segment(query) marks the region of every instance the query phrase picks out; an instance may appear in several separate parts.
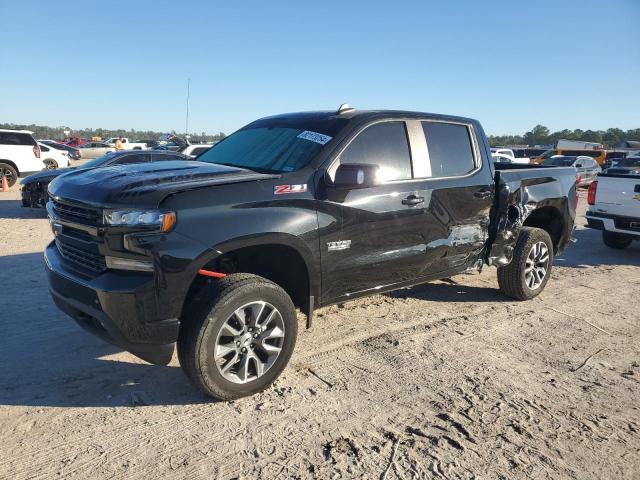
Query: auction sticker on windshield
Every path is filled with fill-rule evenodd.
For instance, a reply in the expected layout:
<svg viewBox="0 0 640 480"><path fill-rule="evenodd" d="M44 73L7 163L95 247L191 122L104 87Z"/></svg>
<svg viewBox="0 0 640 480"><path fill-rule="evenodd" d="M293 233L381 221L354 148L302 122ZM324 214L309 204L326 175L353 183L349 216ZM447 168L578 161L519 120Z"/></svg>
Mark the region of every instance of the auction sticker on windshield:
<svg viewBox="0 0 640 480"><path fill-rule="evenodd" d="M296 136L299 138L311 141L319 144L324 145L330 141L333 137L310 131L305 131Z"/></svg>

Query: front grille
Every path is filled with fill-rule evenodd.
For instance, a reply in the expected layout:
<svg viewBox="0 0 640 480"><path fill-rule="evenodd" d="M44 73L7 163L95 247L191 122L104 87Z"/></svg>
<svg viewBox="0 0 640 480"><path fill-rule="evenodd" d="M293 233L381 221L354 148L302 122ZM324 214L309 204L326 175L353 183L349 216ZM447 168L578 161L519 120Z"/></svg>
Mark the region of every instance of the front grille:
<svg viewBox="0 0 640 480"><path fill-rule="evenodd" d="M106 262L104 256L99 254L82 249L60 241L61 240L56 239L56 245L61 255L67 260L86 269L96 273L100 273L106 270Z"/></svg>
<svg viewBox="0 0 640 480"><path fill-rule="evenodd" d="M623 217L619 217L614 219L615 228L618 229L640 232L640 218Z"/></svg>
<svg viewBox="0 0 640 480"><path fill-rule="evenodd" d="M53 208L57 216L61 218L86 224L96 225L101 217L101 213L99 209L95 209L86 207L80 207L78 206L60 202L52 199Z"/></svg>

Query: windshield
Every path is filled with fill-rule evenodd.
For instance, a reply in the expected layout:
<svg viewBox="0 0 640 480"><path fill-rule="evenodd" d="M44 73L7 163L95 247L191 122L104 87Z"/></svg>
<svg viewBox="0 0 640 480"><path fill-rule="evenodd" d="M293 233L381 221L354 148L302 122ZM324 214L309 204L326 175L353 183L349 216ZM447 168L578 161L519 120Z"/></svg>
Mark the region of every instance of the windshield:
<svg viewBox="0 0 640 480"><path fill-rule="evenodd" d="M306 166L332 137L298 128L284 127L257 127L243 129L231 135L198 157L197 161L220 164L245 168L263 173L275 173L296 171Z"/></svg>
<svg viewBox="0 0 640 480"><path fill-rule="evenodd" d="M630 157L621 160L618 162L617 167L640 167L640 157Z"/></svg>
<svg viewBox="0 0 640 480"><path fill-rule="evenodd" d="M551 157L553 158L548 158L544 160L543 165L548 166L572 166L576 159L575 157Z"/></svg>
<svg viewBox="0 0 640 480"><path fill-rule="evenodd" d="M106 163L110 160L115 156L116 152L110 152L104 155L88 161L79 166L81 168L91 168L100 166Z"/></svg>

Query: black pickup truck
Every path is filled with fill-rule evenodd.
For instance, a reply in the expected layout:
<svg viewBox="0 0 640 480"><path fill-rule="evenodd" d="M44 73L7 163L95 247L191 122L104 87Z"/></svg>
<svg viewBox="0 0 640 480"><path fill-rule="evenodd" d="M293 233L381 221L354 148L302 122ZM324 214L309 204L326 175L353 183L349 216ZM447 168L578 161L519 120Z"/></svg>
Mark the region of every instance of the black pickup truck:
<svg viewBox="0 0 640 480"><path fill-rule="evenodd" d="M296 308L305 315L310 328L315 308L443 278L488 265L497 266L499 288L507 295L520 301L539 295L549 278L554 255L563 250L571 238L577 201L575 168L493 164L488 142L478 121L464 118L402 111L360 111L344 106L337 111L286 114L257 120L223 140L196 161L165 162L109 167L68 173L49 184L48 214L55 238L44 252L51 294L57 306L90 331L154 364L168 364L177 342L179 362L191 380L210 395L225 400L252 394L271 384L284 369L294 349L298 327Z"/></svg>

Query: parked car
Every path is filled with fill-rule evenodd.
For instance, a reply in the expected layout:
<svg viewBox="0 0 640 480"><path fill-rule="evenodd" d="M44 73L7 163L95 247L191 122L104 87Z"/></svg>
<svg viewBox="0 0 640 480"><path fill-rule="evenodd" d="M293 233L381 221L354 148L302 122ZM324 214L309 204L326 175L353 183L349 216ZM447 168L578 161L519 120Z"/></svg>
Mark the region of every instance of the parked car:
<svg viewBox="0 0 640 480"><path fill-rule="evenodd" d="M139 142L131 142L128 138L122 137L111 137L103 142L115 148L116 143L118 139L122 142L124 149L139 150L143 150L148 148L147 143Z"/></svg>
<svg viewBox="0 0 640 480"><path fill-rule="evenodd" d="M44 144L48 146L58 150L62 150L67 152L69 158L73 160L81 160L81 154L79 149L61 143L53 140L41 139L42 140L37 140L39 144Z"/></svg>
<svg viewBox="0 0 640 480"><path fill-rule="evenodd" d="M79 151L80 150L82 158L87 159L91 159L99 157L109 152L115 151L115 147L109 144L102 142L87 142L78 146Z"/></svg>
<svg viewBox="0 0 640 480"><path fill-rule="evenodd" d="M50 182L54 179L64 174L74 171L85 170L118 165L122 165L136 163L144 163L166 161L183 161L191 158L187 156L179 153L162 151L148 150L143 153L125 150L117 152L110 152L100 157L86 162L78 167L74 167L43 171L29 176L21 181L22 206L30 208L39 207L44 207L47 201L47 189Z"/></svg>
<svg viewBox="0 0 640 480"><path fill-rule="evenodd" d="M24 176L42 170L45 166L41 158L41 148L33 137L33 132L25 130L18 130L0 129L0 177L6 177L9 187L13 186L16 182L19 176Z"/></svg>
<svg viewBox="0 0 640 480"><path fill-rule="evenodd" d="M193 158L197 157L208 150L213 147L213 144L191 144L178 149L181 154L187 155Z"/></svg>
<svg viewBox="0 0 640 480"><path fill-rule="evenodd" d="M540 164L544 162L547 159L553 156L587 156L592 158L601 166L605 165L607 152L603 149L597 150L579 150L557 149L551 149L536 157L531 158L531 163Z"/></svg>
<svg viewBox="0 0 640 480"><path fill-rule="evenodd" d="M589 227L602 231L603 242L610 248L623 249L631 245L632 241L640 239L640 174L626 173L622 174L610 173L610 170L599 175L596 181L590 185L587 199L589 206L586 216Z"/></svg>
<svg viewBox="0 0 640 480"><path fill-rule="evenodd" d="M606 173L610 174L621 175L627 174L632 175L640 175L640 156L632 156L619 160L615 166L607 169Z"/></svg>
<svg viewBox="0 0 640 480"><path fill-rule="evenodd" d="M497 154L510 158L512 162L515 160L515 156L513 150L505 148L494 147L490 149L492 154Z"/></svg>
<svg viewBox="0 0 640 480"><path fill-rule="evenodd" d="M65 144L72 147L77 147L87 142L89 142L92 140L85 139L78 137L67 137L63 139L61 143Z"/></svg>
<svg viewBox="0 0 640 480"><path fill-rule="evenodd" d="M595 160L587 156L562 156L558 155L546 159L543 163L544 166L555 166L574 167L581 180L578 186L589 185L602 170Z"/></svg>
<svg viewBox="0 0 640 480"><path fill-rule="evenodd" d="M492 153L491 155L494 162L495 163L501 163L508 164L515 163L513 158L499 153Z"/></svg>
<svg viewBox="0 0 640 480"><path fill-rule="evenodd" d="M38 142L41 152L41 158L46 170L52 170L57 169L62 166L62 168L71 166L71 163L68 154L65 150L59 150L40 142Z"/></svg>
<svg viewBox="0 0 640 480"><path fill-rule="evenodd" d="M296 307L305 314L310 327L315 308L455 275L487 264L498 266L498 285L507 296L525 301L539 294L549 280L554 256L563 250L571 238L577 201L575 168L492 164L487 139L478 121L457 117L400 111L360 111L344 106L337 111L278 115L255 121L231 135L193 161L124 166L71 172L50 183L47 208L56 238L44 250L50 291L57 306L93 333L152 363L168 364L177 341L179 362L191 380L209 395L226 400L253 394L267 387L281 374L294 350L298 325Z"/></svg>

